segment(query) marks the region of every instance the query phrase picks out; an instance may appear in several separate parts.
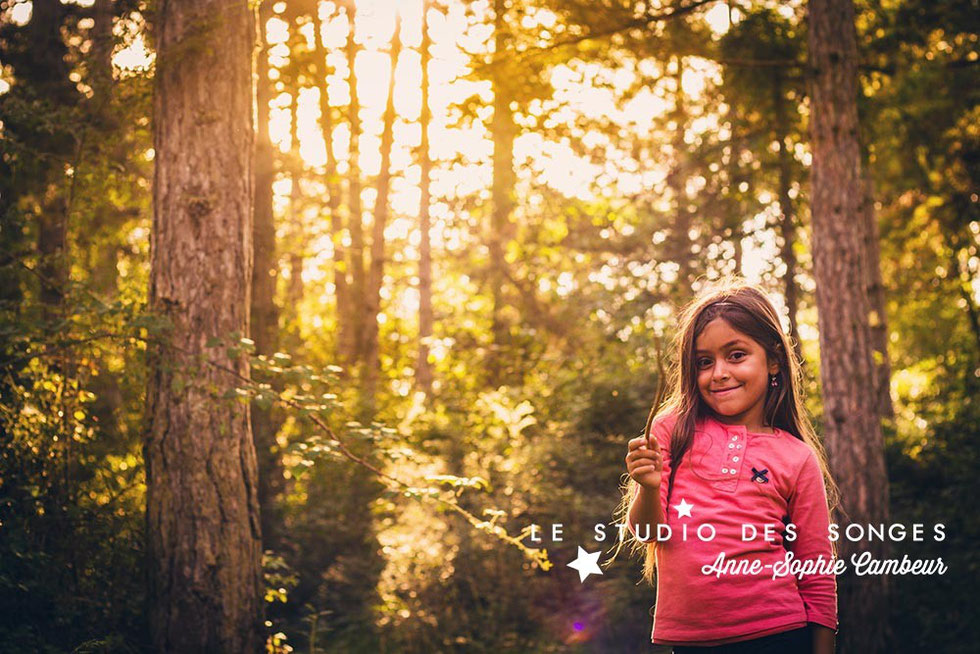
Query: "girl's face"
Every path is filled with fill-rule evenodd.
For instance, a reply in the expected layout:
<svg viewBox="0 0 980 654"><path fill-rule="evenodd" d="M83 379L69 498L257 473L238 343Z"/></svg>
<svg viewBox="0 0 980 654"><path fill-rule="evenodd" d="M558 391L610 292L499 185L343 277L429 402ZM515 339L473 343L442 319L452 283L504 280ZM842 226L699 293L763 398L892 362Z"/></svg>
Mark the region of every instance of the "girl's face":
<svg viewBox="0 0 980 654"><path fill-rule="evenodd" d="M698 388L706 404L726 423L745 425L750 431L762 427L764 402L769 382L769 375L778 372L778 363L767 361L767 354L761 345L745 334L735 329L720 316L709 323L695 340L695 367Z"/></svg>

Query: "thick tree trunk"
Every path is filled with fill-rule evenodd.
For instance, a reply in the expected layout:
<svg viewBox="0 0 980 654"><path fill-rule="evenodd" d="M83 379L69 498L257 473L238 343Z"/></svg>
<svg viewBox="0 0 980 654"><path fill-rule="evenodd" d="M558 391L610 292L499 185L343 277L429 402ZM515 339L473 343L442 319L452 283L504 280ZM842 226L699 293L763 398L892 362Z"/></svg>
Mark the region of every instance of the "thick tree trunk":
<svg viewBox="0 0 980 654"><path fill-rule="evenodd" d="M371 257L365 320L366 324L362 393L365 407L370 416L375 405L378 379L381 372L378 317L381 312L381 293L383 282L385 262L385 231L389 214L389 200L391 181L390 163L394 137L395 107L394 101L396 68L401 49L401 18L396 13L396 22L390 48L390 77L383 125L381 145L381 165L378 180L372 230Z"/></svg>
<svg viewBox="0 0 980 654"><path fill-rule="evenodd" d="M268 49L265 38L265 24L273 16L271 0L264 0L259 7L259 51L257 55L257 127L255 156L252 298L251 303L251 335L257 354L271 355L278 351L278 329L279 309L275 301L278 272L272 186L275 175L275 166L273 146L269 134L269 105L272 95L271 83L268 76ZM284 485L283 471L276 441L281 422L274 407L264 408L253 402L251 409L251 422L257 457L259 478L258 492L264 547L277 549L279 528L282 519L278 504ZM255 380L271 383L276 381L257 374Z"/></svg>
<svg viewBox="0 0 980 654"><path fill-rule="evenodd" d="M351 325L348 342L344 345L347 352L346 359L355 367L363 361L364 324L366 311L365 306L366 277L364 258L365 245L364 241L359 158L359 143L361 126L359 114L360 110L355 67L358 49L355 39L356 7L352 1L346 7L349 24L346 50L349 73L348 81L350 97L348 112L350 131L348 186L349 227L351 235L351 245L350 262L352 277L350 312L347 322Z"/></svg>
<svg viewBox="0 0 980 654"><path fill-rule="evenodd" d="M494 51L491 82L494 96L491 132L494 146L492 162L493 176L491 195L492 210L490 230L488 237L489 261L489 277L492 299L492 349L488 363L489 384L495 386L503 381L505 356L502 350L509 341L509 327L503 315L505 306L503 287L506 276L506 245L512 232L511 215L514 204L514 191L516 176L513 167L513 148L517 130L510 105L512 98L510 87L514 82L508 78L510 71L506 64L512 38L506 18L507 0L494 0Z"/></svg>
<svg viewBox="0 0 980 654"><path fill-rule="evenodd" d="M868 389L874 388L875 376L867 291L868 265L861 211L864 195L858 134L857 93L857 53L852 0L811 0L809 4L809 34L812 160L812 243L820 341L825 441L834 475L841 489L843 512L834 518L841 523L888 523L888 489L878 403L868 400ZM859 577L852 574L840 578L840 652L882 652L886 640L887 576L868 575ZM858 550L870 550L875 557L885 554L885 547L877 543L853 543L843 538L839 544L843 558Z"/></svg>
<svg viewBox="0 0 980 654"><path fill-rule="evenodd" d="M327 52L324 42L319 17L314 11L313 20L315 27L315 54L316 78L319 91L320 125L325 144L327 161L325 173L325 183L328 193L328 206L330 214L331 241L333 246L332 261L336 303L337 335L335 350L335 356L340 366L347 366L350 349L351 335L352 327L349 323L351 312L350 284L344 244L344 226L340 208L341 191L337 171L337 163L333 147L333 115L330 107L327 83L328 70L327 61Z"/></svg>
<svg viewBox="0 0 980 654"><path fill-rule="evenodd" d="M250 370L245 356L229 357L225 348L206 348L209 338L247 332L252 266L252 52L255 39L253 15L245 1L170 0L160 5L154 25L157 54L154 106L154 145L156 160L149 299L151 310L166 317L172 326L163 343L151 346L144 451L147 479L147 538L150 632L156 652L256 652L262 650L261 548L257 493L257 469L247 404L222 401L213 394L234 389L240 381L225 368L247 378ZM198 362L204 356L215 366Z"/></svg>
<svg viewBox="0 0 980 654"><path fill-rule="evenodd" d="M432 163L429 151L429 126L431 122L431 110L429 106L429 73L428 69L431 59L431 36L428 29L428 16L429 4L428 0L423 0L422 39L420 48L421 62L421 92L422 96L420 120L421 132L420 155L420 196L419 219L421 240L420 245L419 278L419 347L416 368L416 380L419 388L425 392L427 397L431 397L433 386L433 374L432 367L428 359L429 353L428 339L433 333L431 231L430 203L430 187Z"/></svg>

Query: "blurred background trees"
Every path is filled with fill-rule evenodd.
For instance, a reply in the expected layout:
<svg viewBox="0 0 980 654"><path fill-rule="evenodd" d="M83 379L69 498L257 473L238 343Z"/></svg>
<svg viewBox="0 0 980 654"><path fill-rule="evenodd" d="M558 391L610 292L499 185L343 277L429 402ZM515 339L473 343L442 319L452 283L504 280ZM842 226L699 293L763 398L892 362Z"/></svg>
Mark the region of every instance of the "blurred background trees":
<svg viewBox="0 0 980 654"><path fill-rule="evenodd" d="M740 273L771 292L806 364L810 408L823 428L810 175L813 159L807 6L804 2L461 0L321 2L258 2L250 331L213 336L252 359L254 386L229 401L248 402L259 467L267 636L278 651L636 651L648 645L653 590L639 584L639 563L622 552L604 574L581 583L567 565L579 544L611 553L625 441L642 429L668 357L676 309L707 281ZM149 346L166 331L166 321L148 308L154 153L151 130L157 5L130 0L0 1L0 616L0 651L142 651L148 648L145 574L146 479L142 449ZM977 11L973 2L855 2L857 101L864 194L857 202L879 252L881 280L866 279L876 378L889 378L888 393L869 391L882 415L892 522L946 523L945 543L893 543L891 555L942 556L954 575L892 579L887 651L968 651L979 623L966 572L977 567L975 511L980 353L980 217L978 211ZM488 531L499 524L515 535L538 523L552 564L548 571ZM477 530L460 514L418 499L433 487L488 524ZM330 432L367 464L418 489L410 492L342 455ZM564 523L561 543L547 537L552 522ZM594 524L607 523L607 541L593 541Z"/></svg>

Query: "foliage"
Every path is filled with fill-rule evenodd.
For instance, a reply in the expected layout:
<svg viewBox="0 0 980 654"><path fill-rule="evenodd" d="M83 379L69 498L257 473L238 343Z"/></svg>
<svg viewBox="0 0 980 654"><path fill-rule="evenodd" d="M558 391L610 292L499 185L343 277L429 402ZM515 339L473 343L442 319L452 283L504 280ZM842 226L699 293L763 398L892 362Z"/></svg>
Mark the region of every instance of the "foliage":
<svg viewBox="0 0 980 654"><path fill-rule="evenodd" d="M328 265L326 169L299 154L320 138L315 121L303 119L295 144L287 144L293 114L306 115L313 71L306 3L277 3L272 24L284 34L270 56L275 170L281 351L259 353L248 334L206 335L205 350L247 354L257 381L242 378L223 399L281 412L275 451L282 465L281 539L264 554L268 652L595 651L633 650L647 646L653 589L640 586L637 562L622 555L583 585L567 566L579 545L612 553L626 441L642 427L670 353L676 309L704 280L739 269L779 297L796 284L809 409L820 419L817 319L809 267L804 21L801 3L730 3L734 22L720 30L705 21L708 4L668 19L651 19L651 3L513 1L505 19L511 58L493 57L493 3L433 2L436 69L465 51L458 78L445 73L433 182L435 326L429 341L436 384L428 397L414 385L418 261L413 213L393 202L380 329L382 371L377 415L362 420L357 381L336 356L336 308ZM34 57L28 26L14 24L10 2L2 3L0 125L0 651L145 651L143 552L145 478L142 451L146 343L166 336L167 324L146 311L153 160L150 117L153 68L114 71L110 95L100 95L92 63L93 28L87 8L68 4L53 20L57 57ZM965 651L980 624L969 583L976 561L977 393L980 365L978 153L975 8L969 2L859 2L864 144L875 187L896 416L886 427L893 522L946 522L946 541L894 544L894 552L943 557L953 572L944 579L896 578L890 651ZM513 228L505 237L506 282L498 299L490 290L487 238L492 79L505 81L516 126ZM393 190L415 184L417 115L399 103ZM346 61L332 52L327 63L338 158L344 159ZM142 4L116 1L113 43L117 51L149 35ZM787 280L777 229L785 183L793 205L799 270ZM41 251L42 223L65 219L64 253ZM365 62L384 55L384 34L366 24L357 41ZM377 107L366 94L363 153L370 153ZM325 34L343 33L343 12L324 2ZM506 384L488 385L487 360L496 353L504 363ZM408 80L419 58L408 35L399 70ZM506 324L506 343L491 338L495 301ZM551 524L563 523L562 541L551 539ZM613 539L594 541L597 522ZM362 174L369 200L374 172Z"/></svg>

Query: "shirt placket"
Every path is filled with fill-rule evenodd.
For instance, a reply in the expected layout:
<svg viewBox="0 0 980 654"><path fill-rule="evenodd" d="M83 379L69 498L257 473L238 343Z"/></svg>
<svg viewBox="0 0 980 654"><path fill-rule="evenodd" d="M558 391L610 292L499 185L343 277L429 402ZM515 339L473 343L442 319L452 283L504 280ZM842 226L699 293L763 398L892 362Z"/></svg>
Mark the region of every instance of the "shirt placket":
<svg viewBox="0 0 980 654"><path fill-rule="evenodd" d="M741 429L726 430L727 438L724 448L725 454L722 460L719 471L726 484L727 489L732 490L741 476L741 472L747 440L746 433Z"/></svg>

